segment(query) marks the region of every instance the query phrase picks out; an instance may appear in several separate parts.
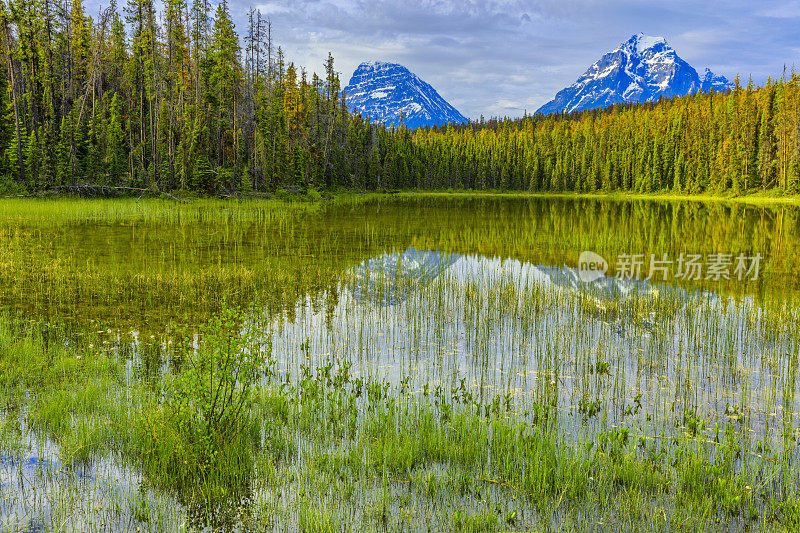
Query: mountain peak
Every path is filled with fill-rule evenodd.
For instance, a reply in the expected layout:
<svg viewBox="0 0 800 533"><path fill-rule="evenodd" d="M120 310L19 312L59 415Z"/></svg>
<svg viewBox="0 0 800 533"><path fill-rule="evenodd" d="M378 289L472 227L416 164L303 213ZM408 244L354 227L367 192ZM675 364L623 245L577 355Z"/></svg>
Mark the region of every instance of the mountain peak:
<svg viewBox="0 0 800 533"><path fill-rule="evenodd" d="M386 124L399 124L400 117L405 116L404 124L410 128L468 122L466 118L440 96L436 90L401 64L379 61L368 61L360 64L355 70L345 91L347 103L351 110L369 117L374 121Z"/></svg>
<svg viewBox="0 0 800 533"><path fill-rule="evenodd" d="M708 70L702 81L695 69L680 57L669 45L664 37L652 37L639 32L611 52L604 55L595 63L572 85L559 92L554 99L540 108L536 113L570 112L607 107L614 104L656 101L662 97L682 96L712 89L722 91L731 85L724 76L715 76Z"/></svg>
<svg viewBox="0 0 800 533"><path fill-rule="evenodd" d="M619 46L621 48L627 45L632 49L641 52L647 50L656 48L663 45L665 48L669 48L667 41L664 37L658 36L648 36L641 32L642 33L635 34L627 41Z"/></svg>
<svg viewBox="0 0 800 533"><path fill-rule="evenodd" d="M372 60L363 62L357 67L356 72L360 71L379 70L386 68L390 69L394 68L406 70L408 69L402 65L395 63L386 62L378 60Z"/></svg>
<svg viewBox="0 0 800 533"><path fill-rule="evenodd" d="M733 87L733 85L725 76L719 75L715 75L707 66L700 84L702 84L701 91L707 92L713 89L714 90L719 92Z"/></svg>

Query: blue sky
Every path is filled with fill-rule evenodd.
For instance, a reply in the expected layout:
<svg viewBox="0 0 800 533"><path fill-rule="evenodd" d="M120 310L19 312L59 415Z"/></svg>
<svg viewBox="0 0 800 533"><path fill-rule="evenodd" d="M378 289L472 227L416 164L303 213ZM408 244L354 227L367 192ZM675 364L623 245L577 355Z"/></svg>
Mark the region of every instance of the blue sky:
<svg viewBox="0 0 800 533"><path fill-rule="evenodd" d="M611 50L635 33L662 36L701 74L706 67L731 79L739 72L745 81L751 74L757 83L763 83L769 75L780 75L784 66L800 65L800 1L637 1L551 0L531 1L509 0L469 1L433 0L272 0L250 3L245 0L229 0L241 35L245 32L245 12L252 5L273 21L273 33L289 59L318 73L330 49L345 85L359 62L373 59L402 63L432 85L461 112L473 119L481 116L521 116L526 108L531 113L574 80L604 53Z"/></svg>

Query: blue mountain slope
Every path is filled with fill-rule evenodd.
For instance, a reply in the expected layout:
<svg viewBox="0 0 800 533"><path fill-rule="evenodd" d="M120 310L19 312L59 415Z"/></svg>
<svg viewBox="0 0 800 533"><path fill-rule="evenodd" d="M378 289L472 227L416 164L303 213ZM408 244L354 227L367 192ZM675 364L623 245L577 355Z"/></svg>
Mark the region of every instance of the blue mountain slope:
<svg viewBox="0 0 800 533"><path fill-rule="evenodd" d="M678 56L663 37L651 37L637 33L612 52L606 54L589 68L574 84L557 93L554 99L540 108L537 113L571 112L605 107L617 103L655 101L662 97L682 96L712 89L719 91L732 86L724 76L716 76L707 69L702 80L694 68Z"/></svg>
<svg viewBox="0 0 800 533"><path fill-rule="evenodd" d="M440 96L434 88L403 66L395 63L377 62L366 62L359 65L345 90L348 107L355 112L369 117L374 122L380 122L387 125L400 123L400 116L404 115L404 124L410 128L468 122L466 118Z"/></svg>

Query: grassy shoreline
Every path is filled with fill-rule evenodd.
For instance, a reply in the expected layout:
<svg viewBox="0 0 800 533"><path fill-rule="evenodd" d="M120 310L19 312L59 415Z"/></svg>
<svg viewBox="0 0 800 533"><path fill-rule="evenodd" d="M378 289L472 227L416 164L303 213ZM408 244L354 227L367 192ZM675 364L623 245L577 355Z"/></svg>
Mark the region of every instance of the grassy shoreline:
<svg viewBox="0 0 800 533"><path fill-rule="evenodd" d="M731 202L756 205L765 204L788 205L800 205L800 195L785 194L777 190L757 191L735 194L730 192L693 194L668 191L648 193L627 191L565 192L547 192L484 190L427 190L402 190L389 192L361 191L335 191L321 194L316 191L310 195L288 193L271 197L258 197L224 198L177 194L177 199L187 202L186 206L190 208L193 203L227 205L260 203L278 205L294 204L321 205L402 197L422 198L429 197L464 197L589 199L626 201L635 200L711 202ZM130 202L140 203L142 201L132 197L110 198L82 198L71 195L54 195L45 197L0 197L0 208L4 203L19 202L50 202L72 200L78 205L84 202L94 204L106 203L110 204ZM175 200L164 198L148 198L145 202L159 201L168 204L176 204ZM4 212L0 209L0 216Z"/></svg>
<svg viewBox="0 0 800 533"><path fill-rule="evenodd" d="M605 192L578 193L574 192L537 192L515 191L421 191L400 191L397 196L416 197L513 197L523 198L590 199L628 201L637 200L711 202L726 202L759 205L800 205L800 195L782 195L771 192L757 192L737 195L704 193L697 195L668 192L657 193Z"/></svg>

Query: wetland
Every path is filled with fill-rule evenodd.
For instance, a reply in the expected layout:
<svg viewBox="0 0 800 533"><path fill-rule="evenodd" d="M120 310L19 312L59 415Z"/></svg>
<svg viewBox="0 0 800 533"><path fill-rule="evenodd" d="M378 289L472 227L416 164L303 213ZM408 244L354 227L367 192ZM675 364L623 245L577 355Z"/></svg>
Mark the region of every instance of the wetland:
<svg viewBox="0 0 800 533"><path fill-rule="evenodd" d="M353 196L323 201L3 200L0 210L0 529L11 531L420 531L793 530L800 526L797 371L800 336L800 209L795 204L582 197L400 194ZM587 250L605 261L604 269L587 276L580 259Z"/></svg>

